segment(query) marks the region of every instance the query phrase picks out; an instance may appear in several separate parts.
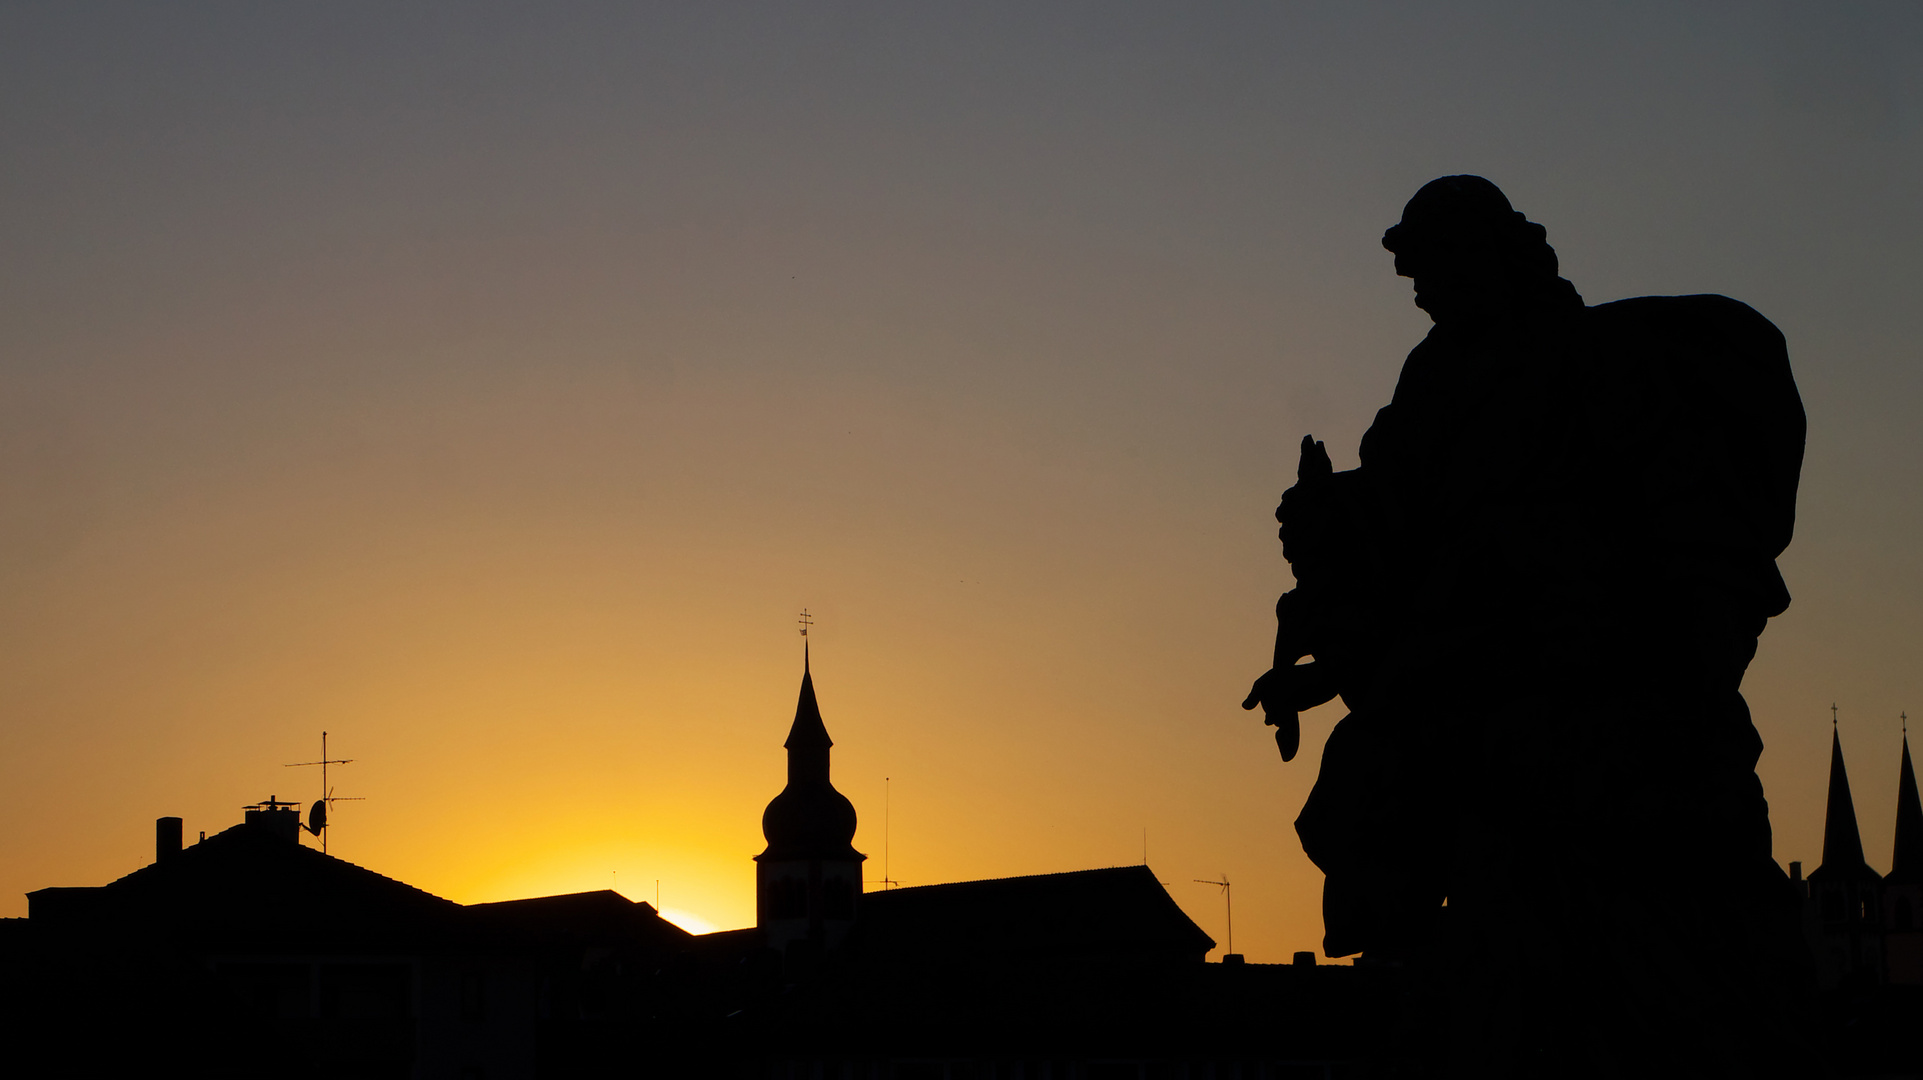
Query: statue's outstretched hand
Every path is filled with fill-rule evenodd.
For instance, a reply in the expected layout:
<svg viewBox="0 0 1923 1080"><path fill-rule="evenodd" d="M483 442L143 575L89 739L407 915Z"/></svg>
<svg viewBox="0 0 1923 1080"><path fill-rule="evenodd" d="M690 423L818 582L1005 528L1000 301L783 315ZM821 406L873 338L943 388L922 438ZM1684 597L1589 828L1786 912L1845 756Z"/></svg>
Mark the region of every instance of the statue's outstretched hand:
<svg viewBox="0 0 1923 1080"><path fill-rule="evenodd" d="M1276 727L1275 740L1285 763L1298 753L1300 737L1299 712L1335 697L1334 679L1327 665L1297 663L1313 651L1305 595L1298 589L1282 595L1276 606L1278 627L1272 668L1256 679L1242 705L1246 711L1262 705L1266 724ZM1285 492L1276 513L1285 555L1295 565L1299 582L1307 571L1304 556L1312 558L1328 530L1329 482L1334 472L1324 444L1307 435L1301 442L1296 484Z"/></svg>
<svg viewBox="0 0 1923 1080"><path fill-rule="evenodd" d="M1299 750L1300 736L1299 712L1334 699L1337 691L1326 666L1313 662L1272 668L1256 679L1242 705L1244 710L1252 710L1260 703L1265 715L1265 724L1276 727L1275 739L1283 760L1290 762Z"/></svg>
<svg viewBox="0 0 1923 1080"><path fill-rule="evenodd" d="M1287 707L1288 694L1284 686L1290 680L1288 669L1272 668L1254 681L1250 692L1241 705L1244 710L1252 710L1259 703L1263 708L1266 723L1276 728L1275 737L1283 762L1291 761L1299 749L1300 735L1299 715L1296 711Z"/></svg>

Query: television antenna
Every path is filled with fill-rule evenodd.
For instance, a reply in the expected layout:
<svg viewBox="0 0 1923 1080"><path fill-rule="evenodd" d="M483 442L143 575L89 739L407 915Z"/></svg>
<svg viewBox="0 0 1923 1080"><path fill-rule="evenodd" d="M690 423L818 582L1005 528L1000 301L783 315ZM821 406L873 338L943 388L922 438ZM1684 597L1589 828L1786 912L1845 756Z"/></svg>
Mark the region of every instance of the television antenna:
<svg viewBox="0 0 1923 1080"><path fill-rule="evenodd" d="M889 870L891 808L891 778L884 776L884 877L877 882L871 879L870 883L882 884L884 892L892 887L899 887L901 883L891 878Z"/></svg>
<svg viewBox="0 0 1923 1080"><path fill-rule="evenodd" d="M885 890L892 887L897 887L900 883L892 879L890 871L891 807L891 777L884 777L884 877L882 882Z"/></svg>
<svg viewBox="0 0 1923 1080"><path fill-rule="evenodd" d="M333 794L334 788L328 783L327 772L329 765L351 763L354 759L332 759L328 758L327 741L328 733L324 730L321 734L321 759L313 762L289 763L283 767L305 767L318 765L322 769L323 797L311 804L307 822L305 826L310 833L320 838L324 854L327 850L327 837L326 833L331 804L338 801L365 801L365 797L340 797Z"/></svg>
<svg viewBox="0 0 1923 1080"><path fill-rule="evenodd" d="M1225 901L1225 910L1227 926L1227 947L1224 955L1234 954L1232 930L1232 913L1231 884L1227 874L1223 872L1220 882L1206 879L1192 879L1197 883L1208 884L1218 886Z"/></svg>

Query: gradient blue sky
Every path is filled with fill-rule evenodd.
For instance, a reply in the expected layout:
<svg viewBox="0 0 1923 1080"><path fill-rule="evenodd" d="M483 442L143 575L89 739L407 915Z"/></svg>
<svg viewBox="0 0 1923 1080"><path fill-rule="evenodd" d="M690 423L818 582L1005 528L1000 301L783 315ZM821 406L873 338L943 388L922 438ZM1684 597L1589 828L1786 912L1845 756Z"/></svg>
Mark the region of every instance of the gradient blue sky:
<svg viewBox="0 0 1923 1080"><path fill-rule="evenodd" d="M1426 323L1377 240L1416 187L1439 174L1481 172L1542 224L1587 299L1718 291L1751 303L1785 330L1812 424L1797 538L1782 564L1796 601L1768 630L1749 680L1781 860L1817 861L1832 700L1837 702L1871 863L1888 863L1900 710L1923 711L1918 671L1923 285L1923 9L1913 4L63 4L0 6L0 914L24 914L27 889L105 882L149 859L153 816L183 814L190 835L236 822L241 803L314 794L281 763L311 759L323 727L346 757L334 852L464 902L608 885L722 927L750 922L759 810L778 788L800 662L793 612L816 612L815 667L841 785L864 815L858 845L879 859L883 776L892 777L891 871L910 884L1131 862L1142 853L1219 941L1220 899L1190 878L1232 875L1240 949L1268 961L1319 940L1318 880L1290 830L1336 707L1307 717L1304 755L1287 768L1238 700L1266 661L1273 597L1289 583L1269 515L1308 431L1344 465Z"/></svg>

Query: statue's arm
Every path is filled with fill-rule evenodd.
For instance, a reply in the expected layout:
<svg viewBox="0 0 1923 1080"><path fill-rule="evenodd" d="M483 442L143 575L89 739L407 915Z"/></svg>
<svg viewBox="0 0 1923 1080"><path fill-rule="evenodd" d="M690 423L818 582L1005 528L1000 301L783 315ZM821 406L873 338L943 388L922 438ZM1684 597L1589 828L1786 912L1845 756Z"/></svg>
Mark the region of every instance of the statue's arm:
<svg viewBox="0 0 1923 1080"><path fill-rule="evenodd" d="M1297 572L1298 587L1283 595L1276 604L1277 630L1270 669L1256 679L1243 703L1244 710L1262 706L1267 724L1277 727L1276 740L1284 761L1291 760L1299 747L1299 712L1331 700L1336 694L1332 665L1298 662L1316 651L1317 610L1326 591L1326 553L1337 530L1339 485L1324 445L1307 436L1302 442L1297 484L1286 492L1276 513L1285 555Z"/></svg>

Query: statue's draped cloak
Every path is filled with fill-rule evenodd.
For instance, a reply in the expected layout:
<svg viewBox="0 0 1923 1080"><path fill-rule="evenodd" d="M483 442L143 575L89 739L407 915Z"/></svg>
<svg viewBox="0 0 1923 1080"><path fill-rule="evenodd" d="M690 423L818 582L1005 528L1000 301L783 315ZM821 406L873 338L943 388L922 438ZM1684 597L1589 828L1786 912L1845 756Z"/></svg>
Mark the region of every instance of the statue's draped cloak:
<svg viewBox="0 0 1923 1080"><path fill-rule="evenodd" d="M1625 1048L1693 1029L1702 1040L1736 1038L1781 1009L1755 997L1779 986L1787 889L1771 856L1767 810L1754 770L1761 746L1738 688L1764 623L1790 600L1773 561L1790 540L1806 423L1779 331L1747 306L1720 296L1692 296L1544 308L1476 335L1441 324L1410 354L1393 397L1363 439L1360 469L1333 477L1332 540L1302 543L1297 577L1323 614L1326 647L1315 659L1337 665L1349 714L1329 737L1316 787L1296 824L1307 853L1325 872L1325 951L1393 956L1442 949L1453 996L1475 1003L1452 1016L1454 1053L1476 1045L1507 1061L1529 1048L1494 1044L1523 1037L1553 1046L1614 1025ZM1651 902L1650 890L1675 890L1675 903Z"/></svg>

